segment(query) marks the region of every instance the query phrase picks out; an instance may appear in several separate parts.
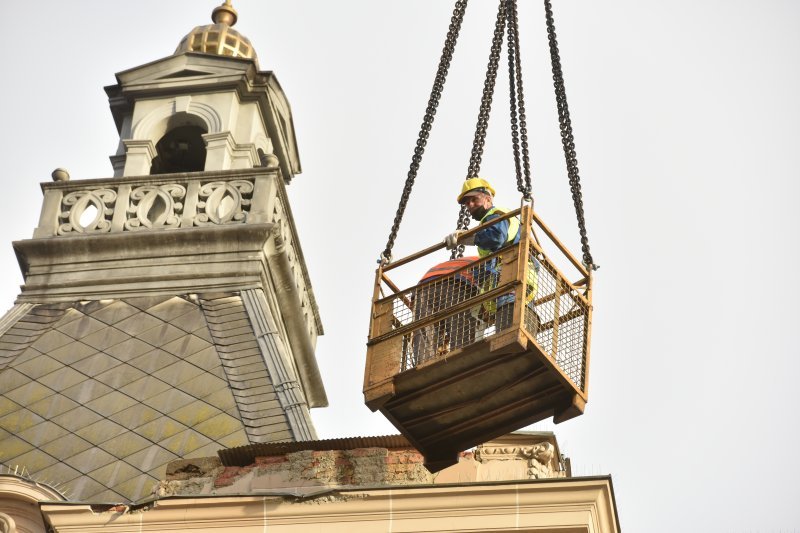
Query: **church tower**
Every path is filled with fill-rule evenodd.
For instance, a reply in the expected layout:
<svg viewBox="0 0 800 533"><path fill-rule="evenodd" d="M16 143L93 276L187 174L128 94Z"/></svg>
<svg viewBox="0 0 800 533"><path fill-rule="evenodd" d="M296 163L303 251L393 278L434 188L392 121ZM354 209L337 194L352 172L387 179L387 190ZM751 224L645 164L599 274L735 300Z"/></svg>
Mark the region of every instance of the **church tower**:
<svg viewBox="0 0 800 533"><path fill-rule="evenodd" d="M116 84L105 88L120 138L118 152L111 157L114 177L88 180L73 179L61 168L42 187L44 197L39 222L32 238L13 243L25 281L14 306L0 321L0 464L58 488L69 500L100 502L134 501L147 497L171 460L212 456L221 449L259 443L316 439L309 409L328 405L313 350L322 326L285 188L301 170L289 104L273 72L260 70L253 44L233 28L238 16L229 1L213 10L213 24L193 28L171 56L118 73Z"/></svg>

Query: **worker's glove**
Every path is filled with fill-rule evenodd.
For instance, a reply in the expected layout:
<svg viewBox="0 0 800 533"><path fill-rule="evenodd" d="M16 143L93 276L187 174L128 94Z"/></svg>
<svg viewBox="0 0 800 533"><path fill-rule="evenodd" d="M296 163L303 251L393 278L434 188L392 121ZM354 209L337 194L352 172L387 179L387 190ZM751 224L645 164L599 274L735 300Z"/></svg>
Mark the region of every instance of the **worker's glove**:
<svg viewBox="0 0 800 533"><path fill-rule="evenodd" d="M468 230L456 230L456 231L446 236L443 242L445 243L447 249L450 250L456 248L459 244L470 245L474 244L474 235L464 238L461 237Z"/></svg>

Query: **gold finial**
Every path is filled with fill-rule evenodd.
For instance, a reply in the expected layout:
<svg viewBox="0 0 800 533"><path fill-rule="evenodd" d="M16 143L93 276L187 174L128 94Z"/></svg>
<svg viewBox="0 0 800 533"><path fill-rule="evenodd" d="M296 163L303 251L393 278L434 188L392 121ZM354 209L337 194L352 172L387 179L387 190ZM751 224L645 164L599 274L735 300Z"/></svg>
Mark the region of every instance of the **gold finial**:
<svg viewBox="0 0 800 533"><path fill-rule="evenodd" d="M214 9L212 13L213 24L196 27L182 39L175 51L175 55L187 52L193 52L243 58L256 59L256 54L249 40L232 27L237 22L238 16L237 12L232 5L231 0L225 0L225 2Z"/></svg>
<svg viewBox="0 0 800 533"><path fill-rule="evenodd" d="M234 26L238 18L238 14L231 4L231 0L225 0L225 3L215 8L212 13L212 21L216 24L224 24L230 26Z"/></svg>

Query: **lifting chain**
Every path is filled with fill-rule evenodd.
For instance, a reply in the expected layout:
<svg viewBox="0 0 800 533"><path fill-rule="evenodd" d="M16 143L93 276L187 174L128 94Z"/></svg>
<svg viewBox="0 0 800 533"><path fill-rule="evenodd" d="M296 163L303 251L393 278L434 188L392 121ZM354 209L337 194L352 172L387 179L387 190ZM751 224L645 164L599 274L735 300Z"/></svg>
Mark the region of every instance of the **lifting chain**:
<svg viewBox="0 0 800 533"><path fill-rule="evenodd" d="M506 21L506 6L507 0L500 0L490 53L476 128L466 179L477 177L480 169L496 80ZM463 204L459 212L456 228L466 230L470 222L470 214ZM451 260L463 257L465 246L460 244L451 252Z"/></svg>
<svg viewBox="0 0 800 533"><path fill-rule="evenodd" d="M531 173L522 76L519 35L516 0L508 0L507 12L508 26L508 55L511 127L512 141L517 183L517 189L522 195L523 201L532 202L532 196ZM520 155L520 142L521 144L521 158Z"/></svg>
<svg viewBox="0 0 800 533"><path fill-rule="evenodd" d="M500 0L486 75L472 149L466 179L477 177L480 169L495 85L500 55L502 47L506 18L506 6L507 0Z"/></svg>
<svg viewBox="0 0 800 533"><path fill-rule="evenodd" d="M465 230L469 227L471 216L466 206L461 204L458 216L457 228ZM460 244L452 250L450 258L452 260L458 258L462 258L465 250L465 245Z"/></svg>
<svg viewBox="0 0 800 533"><path fill-rule="evenodd" d="M552 8L550 0L544 0L547 28L556 100L558 111L562 142L573 200L577 216L582 248L582 259L585 266L592 271L597 269L590 253L587 234L585 226L581 188L572 127L566 98L566 94L555 29Z"/></svg>
<svg viewBox="0 0 800 533"><path fill-rule="evenodd" d="M385 264L390 262L392 250L407 204L422 159L442 93L466 10L468 0L457 0L454 9L432 89L412 158L410 166L399 204L385 249L382 253L379 262Z"/></svg>

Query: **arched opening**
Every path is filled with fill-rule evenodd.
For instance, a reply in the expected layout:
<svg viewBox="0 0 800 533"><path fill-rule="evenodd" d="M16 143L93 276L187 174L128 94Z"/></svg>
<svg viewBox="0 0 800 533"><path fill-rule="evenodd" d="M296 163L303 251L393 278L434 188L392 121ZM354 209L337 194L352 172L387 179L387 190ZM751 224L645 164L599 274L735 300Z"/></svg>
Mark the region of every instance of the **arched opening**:
<svg viewBox="0 0 800 533"><path fill-rule="evenodd" d="M160 139L156 145L157 156L153 159L150 174L160 174L203 171L205 167L206 151L205 143L202 135L208 132L204 128L194 125L182 125L171 129Z"/></svg>

